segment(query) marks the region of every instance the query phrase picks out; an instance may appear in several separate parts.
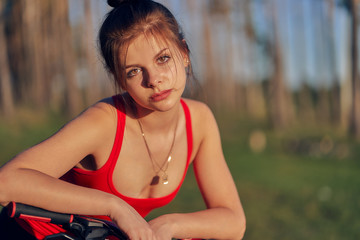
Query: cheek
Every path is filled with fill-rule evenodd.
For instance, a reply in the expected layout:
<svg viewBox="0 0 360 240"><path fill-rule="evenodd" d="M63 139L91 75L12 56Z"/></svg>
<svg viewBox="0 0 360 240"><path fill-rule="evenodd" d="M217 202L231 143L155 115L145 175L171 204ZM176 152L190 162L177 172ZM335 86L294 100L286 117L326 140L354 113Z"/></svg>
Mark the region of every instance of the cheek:
<svg viewBox="0 0 360 240"><path fill-rule="evenodd" d="M141 95L141 87L137 86L134 81L130 81L132 82L129 82L128 81L126 90L133 98L138 95Z"/></svg>
<svg viewBox="0 0 360 240"><path fill-rule="evenodd" d="M169 72L170 72L172 78L176 80L177 82L182 83L186 81L186 71L183 65L184 64L178 63L175 66L175 64L171 67Z"/></svg>
<svg viewBox="0 0 360 240"><path fill-rule="evenodd" d="M126 80L126 83L127 89L132 88L130 89L135 89L139 87L140 84L141 86L143 79L143 78L142 74L139 74L131 78Z"/></svg>
<svg viewBox="0 0 360 240"><path fill-rule="evenodd" d="M178 81L182 84L184 84L185 83L187 78L186 71L184 68L180 68L182 69L178 69L178 74L177 72L178 76Z"/></svg>

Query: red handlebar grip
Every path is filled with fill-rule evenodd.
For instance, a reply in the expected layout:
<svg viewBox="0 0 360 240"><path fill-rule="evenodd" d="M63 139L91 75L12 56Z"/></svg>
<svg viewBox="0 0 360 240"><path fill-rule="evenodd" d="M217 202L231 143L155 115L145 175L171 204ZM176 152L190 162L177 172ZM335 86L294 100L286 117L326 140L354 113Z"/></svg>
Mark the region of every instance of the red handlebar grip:
<svg viewBox="0 0 360 240"><path fill-rule="evenodd" d="M56 224L61 224L61 225L70 223L73 221L73 217L75 217L71 214L66 214L54 212L39 208L19 203L11 202L8 207L8 215L13 218L15 217L18 218L34 220L45 222L50 222Z"/></svg>

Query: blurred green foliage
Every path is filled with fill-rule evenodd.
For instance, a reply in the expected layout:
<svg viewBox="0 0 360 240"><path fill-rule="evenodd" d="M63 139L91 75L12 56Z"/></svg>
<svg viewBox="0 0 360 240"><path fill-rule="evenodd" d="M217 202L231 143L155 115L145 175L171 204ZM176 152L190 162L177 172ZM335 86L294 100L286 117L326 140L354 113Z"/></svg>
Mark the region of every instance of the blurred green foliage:
<svg viewBox="0 0 360 240"><path fill-rule="evenodd" d="M304 126L281 132L275 132L265 123L260 123L243 119L236 115L224 114L217 114L218 120L223 142L224 153L238 188L247 219L247 231L244 239L335 239L360 239L360 219L356 216L360 211L360 181L359 174L360 164L358 160L360 156L360 146L350 140L343 137L330 127L312 127ZM35 144L54 133L67 120L54 113L42 114L35 114L31 112L22 111L15 121L9 122L0 121L0 166L17 153ZM165 212L186 212L200 210L205 207L195 181L191 167L180 193L173 202L164 208L156 210L146 218L150 219ZM260 147L256 148L256 139L260 139Z"/></svg>

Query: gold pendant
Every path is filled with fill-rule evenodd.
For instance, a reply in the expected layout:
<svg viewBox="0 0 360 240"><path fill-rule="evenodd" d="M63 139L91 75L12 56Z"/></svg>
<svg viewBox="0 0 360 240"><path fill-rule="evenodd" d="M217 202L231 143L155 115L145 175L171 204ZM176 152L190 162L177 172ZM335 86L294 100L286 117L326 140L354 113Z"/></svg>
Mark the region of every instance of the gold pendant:
<svg viewBox="0 0 360 240"><path fill-rule="evenodd" d="M150 185L157 185L159 183L159 179L160 179L158 175L157 175L153 177L151 182Z"/></svg>
<svg viewBox="0 0 360 240"><path fill-rule="evenodd" d="M165 172L164 175L162 177L162 182L164 185L168 184L168 176Z"/></svg>

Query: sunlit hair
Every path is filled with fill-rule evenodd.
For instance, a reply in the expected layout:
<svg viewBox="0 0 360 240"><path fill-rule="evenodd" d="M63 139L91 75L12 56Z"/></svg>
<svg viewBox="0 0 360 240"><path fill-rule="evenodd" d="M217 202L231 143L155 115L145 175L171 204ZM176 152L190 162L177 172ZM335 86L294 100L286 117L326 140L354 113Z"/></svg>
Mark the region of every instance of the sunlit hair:
<svg viewBox="0 0 360 240"><path fill-rule="evenodd" d="M126 77L125 70L125 62L127 50L129 45L134 39L142 34L155 37L158 41L162 41L169 45L173 46L177 49L179 54L189 56L190 52L187 44L184 40L184 36L179 25L171 12L167 8L160 4L151 0L127 0L123 1L115 0L108 0L108 4L114 8L108 13L99 31L99 41L101 52L105 62L105 65L109 72L113 74L114 79L117 90L126 89L125 82ZM187 77L193 77L191 63L188 64L187 71Z"/></svg>

